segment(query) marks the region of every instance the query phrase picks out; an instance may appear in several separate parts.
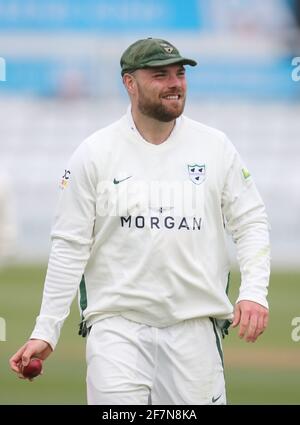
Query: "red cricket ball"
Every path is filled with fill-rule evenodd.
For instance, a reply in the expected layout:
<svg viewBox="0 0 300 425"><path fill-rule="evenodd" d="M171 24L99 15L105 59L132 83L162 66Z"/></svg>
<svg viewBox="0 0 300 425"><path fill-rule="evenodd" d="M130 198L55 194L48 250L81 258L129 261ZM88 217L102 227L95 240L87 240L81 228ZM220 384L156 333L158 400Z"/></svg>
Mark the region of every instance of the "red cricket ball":
<svg viewBox="0 0 300 425"><path fill-rule="evenodd" d="M31 379L39 375L41 375L40 374L42 370L42 362L40 359L36 358L32 358L27 366L23 366L22 371L22 375L26 378Z"/></svg>

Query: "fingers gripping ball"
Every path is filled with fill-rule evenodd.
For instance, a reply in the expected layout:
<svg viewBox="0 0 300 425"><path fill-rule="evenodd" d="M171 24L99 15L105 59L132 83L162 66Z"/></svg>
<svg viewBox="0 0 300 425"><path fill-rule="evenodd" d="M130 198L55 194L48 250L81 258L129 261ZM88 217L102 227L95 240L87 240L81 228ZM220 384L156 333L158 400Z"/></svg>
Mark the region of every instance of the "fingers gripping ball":
<svg viewBox="0 0 300 425"><path fill-rule="evenodd" d="M32 358L27 366L23 366L22 369L22 374L25 378L30 379L32 379L36 377L41 374L42 370L42 362L40 359L36 358Z"/></svg>

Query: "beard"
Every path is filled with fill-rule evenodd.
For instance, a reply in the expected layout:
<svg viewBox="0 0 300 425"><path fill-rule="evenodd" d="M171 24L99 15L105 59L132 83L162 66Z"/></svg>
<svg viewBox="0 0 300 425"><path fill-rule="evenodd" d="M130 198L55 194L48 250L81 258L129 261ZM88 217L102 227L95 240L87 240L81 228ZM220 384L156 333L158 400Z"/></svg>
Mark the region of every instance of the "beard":
<svg viewBox="0 0 300 425"><path fill-rule="evenodd" d="M164 122L170 122L179 117L182 113L184 109L185 103L185 98L182 94L180 100L182 102L178 101L176 106L172 105L170 100L170 105L166 105L161 102L152 100L145 96L142 90L139 87L139 92L138 107L139 111L144 115L159 121Z"/></svg>

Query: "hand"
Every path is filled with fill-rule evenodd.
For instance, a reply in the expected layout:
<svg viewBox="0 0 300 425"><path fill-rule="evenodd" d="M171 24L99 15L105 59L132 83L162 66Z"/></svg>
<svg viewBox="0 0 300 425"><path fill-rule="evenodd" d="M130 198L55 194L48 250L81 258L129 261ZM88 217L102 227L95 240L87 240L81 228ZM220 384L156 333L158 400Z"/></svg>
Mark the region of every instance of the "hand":
<svg viewBox="0 0 300 425"><path fill-rule="evenodd" d="M257 303L256 302L244 300L245 301L241 301L235 305L234 316L232 327L240 325L239 332L239 337L244 339L248 342L255 342L258 337L262 334L267 326L268 322L269 313L268 309Z"/></svg>
<svg viewBox="0 0 300 425"><path fill-rule="evenodd" d="M21 379L25 379L22 373L22 367L27 366L33 356L39 358L44 361L53 351L50 345L45 341L37 339L33 339L28 341L10 358L9 363L12 370L18 374Z"/></svg>

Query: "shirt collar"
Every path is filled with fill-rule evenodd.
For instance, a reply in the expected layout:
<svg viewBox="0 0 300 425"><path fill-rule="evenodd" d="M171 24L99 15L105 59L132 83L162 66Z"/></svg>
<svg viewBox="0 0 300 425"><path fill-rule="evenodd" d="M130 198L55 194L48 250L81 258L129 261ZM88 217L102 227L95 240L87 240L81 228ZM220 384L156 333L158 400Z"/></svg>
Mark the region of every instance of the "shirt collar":
<svg viewBox="0 0 300 425"><path fill-rule="evenodd" d="M127 109L127 120L131 131L138 137L148 144L152 145L151 143L146 140L145 140L136 127L136 126L133 119L131 108L131 104L130 104ZM182 120L182 115L175 120L175 124L173 129L168 139L159 145L153 145L155 146L159 146L164 144L165 143L177 133L180 126L180 124Z"/></svg>

